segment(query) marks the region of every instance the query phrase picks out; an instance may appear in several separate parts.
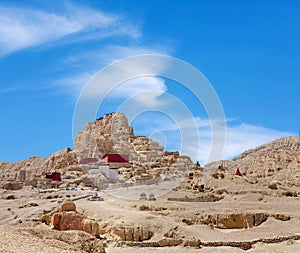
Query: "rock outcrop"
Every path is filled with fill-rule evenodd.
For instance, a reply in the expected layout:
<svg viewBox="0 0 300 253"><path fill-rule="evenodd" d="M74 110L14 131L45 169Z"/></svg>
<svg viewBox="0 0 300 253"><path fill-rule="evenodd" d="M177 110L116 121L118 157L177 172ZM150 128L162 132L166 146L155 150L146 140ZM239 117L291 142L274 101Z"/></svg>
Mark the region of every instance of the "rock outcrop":
<svg viewBox="0 0 300 253"><path fill-rule="evenodd" d="M105 153L116 153L126 155L128 154L131 167L119 168L120 180L122 182L128 181L135 183L156 183L159 179L167 180L171 180L172 178L172 172L180 172L185 173L194 167L194 165L190 158L186 156L182 156L177 152L166 152L163 147L159 145L159 143L144 136L135 136L132 127L128 125L128 121L125 115L121 113L110 113L99 119L93 122L87 123L83 130L75 137L74 150L80 159L96 158L100 160ZM170 177L160 177L165 173L171 175Z"/></svg>
<svg viewBox="0 0 300 253"><path fill-rule="evenodd" d="M128 153L128 149L132 149L129 140L131 138L134 136L132 127L129 126L127 119L125 115L120 113L111 113L109 114L105 114L104 117L100 118L96 121L87 123L82 131L78 133L75 139L74 146L75 152L79 155L81 159L92 157L100 159L107 153L115 153L126 154ZM131 152L130 160L132 160L136 157L135 153Z"/></svg>
<svg viewBox="0 0 300 253"><path fill-rule="evenodd" d="M105 114L104 117L92 122L87 123L83 130L75 137L74 150L81 159L92 157L100 159L107 153L116 153L129 155L129 160L132 162L139 162L141 163L157 161L163 152L163 147L159 146L159 143L151 140L144 136L135 136L134 133L133 128L128 125L128 121L125 115L121 113L112 113L108 114Z"/></svg>
<svg viewBox="0 0 300 253"><path fill-rule="evenodd" d="M78 230L86 232L94 236L98 236L99 234L99 226L97 222L91 220L86 218L80 213L76 211L76 206L74 202L68 199L66 199L59 208L58 212L54 212L52 215L51 219L50 224L53 229L62 231L69 230ZM46 221L49 221L49 218L42 218Z"/></svg>

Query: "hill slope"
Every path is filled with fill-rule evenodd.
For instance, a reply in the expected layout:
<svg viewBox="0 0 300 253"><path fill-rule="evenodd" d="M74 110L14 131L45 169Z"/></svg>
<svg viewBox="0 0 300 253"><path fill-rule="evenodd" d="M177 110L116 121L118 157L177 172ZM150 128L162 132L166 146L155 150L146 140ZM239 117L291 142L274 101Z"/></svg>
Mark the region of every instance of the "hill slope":
<svg viewBox="0 0 300 253"><path fill-rule="evenodd" d="M257 181L262 183L275 182L279 182L283 185L292 186L300 186L300 138L291 136L289 137L281 138L274 141L244 152L239 156L230 161L227 160L210 163L205 166L206 170L211 174L216 173L227 175L234 175L238 168L243 177L252 181L253 182Z"/></svg>

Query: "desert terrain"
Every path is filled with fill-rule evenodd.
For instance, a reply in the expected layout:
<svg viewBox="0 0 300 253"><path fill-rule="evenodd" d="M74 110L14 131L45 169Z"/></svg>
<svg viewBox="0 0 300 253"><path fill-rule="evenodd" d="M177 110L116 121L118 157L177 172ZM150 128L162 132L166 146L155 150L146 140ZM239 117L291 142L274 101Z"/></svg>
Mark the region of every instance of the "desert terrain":
<svg viewBox="0 0 300 253"><path fill-rule="evenodd" d="M84 252L84 247L77 241L78 245L69 244L72 240L62 241L56 237L55 233L63 233L53 230L42 222L43 210L50 210L60 204L66 198L74 198L78 211L99 224L98 236L103 242L106 252L121 252L121 250L129 252L244 252L247 248L247 252L297 252L300 248L299 238L300 216L299 208L300 202L298 197L277 196L277 190L255 189L239 182L240 178L235 178L227 182L228 189L232 188L236 183L240 183L239 187L235 187L235 192L227 193L223 199L215 202L188 202L196 196L181 190L172 191L165 196L155 201L128 200L120 199L102 191L100 196L104 197L104 201L87 201L85 196L93 194L87 190L77 191L56 190L39 193L35 190L2 191L1 210L1 252ZM135 230L141 230L154 235L150 238L141 242L141 238L134 240ZM189 196L187 201L171 201L167 198L185 197ZM9 196L14 196L14 199L4 199ZM257 224L251 222L255 216ZM77 236L71 233L71 237Z"/></svg>

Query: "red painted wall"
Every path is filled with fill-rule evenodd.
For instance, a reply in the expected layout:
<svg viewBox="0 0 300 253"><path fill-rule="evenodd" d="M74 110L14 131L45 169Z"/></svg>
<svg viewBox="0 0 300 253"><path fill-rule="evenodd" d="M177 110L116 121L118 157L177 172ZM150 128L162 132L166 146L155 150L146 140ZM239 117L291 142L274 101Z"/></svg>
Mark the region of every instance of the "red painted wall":
<svg viewBox="0 0 300 253"><path fill-rule="evenodd" d="M129 157L128 155L112 154L107 154L103 156L102 159L108 163L111 162L124 163L129 162Z"/></svg>
<svg viewBox="0 0 300 253"><path fill-rule="evenodd" d="M56 181L61 181L61 173L55 172L51 173L52 174L48 173L46 175L46 179L50 179Z"/></svg>
<svg viewBox="0 0 300 253"><path fill-rule="evenodd" d="M52 173L52 180L55 180L60 181L61 179L61 173L57 173L56 172Z"/></svg>

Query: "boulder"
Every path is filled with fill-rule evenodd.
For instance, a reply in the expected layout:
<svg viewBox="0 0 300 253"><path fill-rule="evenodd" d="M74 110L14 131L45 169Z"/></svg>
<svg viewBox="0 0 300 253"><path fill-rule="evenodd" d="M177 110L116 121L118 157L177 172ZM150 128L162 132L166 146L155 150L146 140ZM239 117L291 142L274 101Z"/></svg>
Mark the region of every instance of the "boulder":
<svg viewBox="0 0 300 253"><path fill-rule="evenodd" d="M277 184L277 182L271 182L268 186L269 189L277 190L278 189Z"/></svg>
<svg viewBox="0 0 300 253"><path fill-rule="evenodd" d="M11 194L9 195L7 195L6 198L8 200L14 200L15 199L15 195Z"/></svg>

